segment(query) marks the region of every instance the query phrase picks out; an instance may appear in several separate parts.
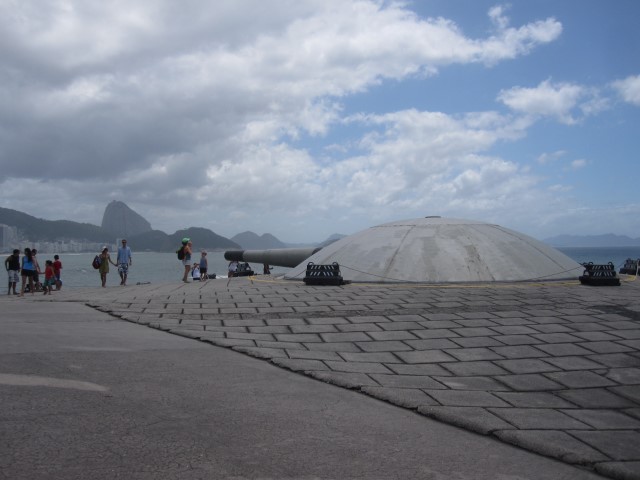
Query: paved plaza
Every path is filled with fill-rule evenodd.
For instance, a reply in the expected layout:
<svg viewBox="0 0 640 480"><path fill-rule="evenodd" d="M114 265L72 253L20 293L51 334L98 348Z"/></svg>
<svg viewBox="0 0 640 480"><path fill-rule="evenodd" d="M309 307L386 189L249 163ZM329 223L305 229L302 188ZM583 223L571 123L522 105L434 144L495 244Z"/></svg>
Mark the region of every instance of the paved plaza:
<svg viewBox="0 0 640 480"><path fill-rule="evenodd" d="M640 281L625 279L620 287L587 287L575 282L466 285L399 285L353 284L341 286L307 286L301 282L259 276L192 283L64 290L50 297L38 296L10 301L77 301L129 321L242 352L325 382L348 388L431 417L569 463L587 467L614 479L640 479Z"/></svg>

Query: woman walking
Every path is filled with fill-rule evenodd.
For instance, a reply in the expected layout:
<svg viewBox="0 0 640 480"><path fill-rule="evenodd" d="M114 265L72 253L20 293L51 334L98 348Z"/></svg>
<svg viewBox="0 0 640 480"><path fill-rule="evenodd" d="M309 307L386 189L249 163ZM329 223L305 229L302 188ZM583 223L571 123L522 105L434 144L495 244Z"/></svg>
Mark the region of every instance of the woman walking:
<svg viewBox="0 0 640 480"><path fill-rule="evenodd" d="M111 260L107 247L104 246L102 252L99 256L100 260L99 272L101 277L102 287L106 287L107 277L108 272L109 274L109 263L114 264L112 265L117 266L117 264Z"/></svg>

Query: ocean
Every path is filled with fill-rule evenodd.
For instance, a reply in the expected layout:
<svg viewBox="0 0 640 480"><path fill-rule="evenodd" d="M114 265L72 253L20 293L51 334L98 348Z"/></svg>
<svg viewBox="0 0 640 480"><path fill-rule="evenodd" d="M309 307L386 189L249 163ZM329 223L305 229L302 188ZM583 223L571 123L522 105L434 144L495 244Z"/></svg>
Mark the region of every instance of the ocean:
<svg viewBox="0 0 640 480"><path fill-rule="evenodd" d="M617 272L620 267L624 265L626 259L640 259L640 247L557 247L555 248L579 263L586 263L591 262L595 264L605 264L610 262L614 264Z"/></svg>
<svg viewBox="0 0 640 480"><path fill-rule="evenodd" d="M129 271L128 280L129 285L140 283L171 283L180 281L183 273L183 266L174 253L137 252L133 250L133 264ZM98 271L93 269L91 265L95 253L81 253L79 254L60 254L60 259L63 265L62 276L63 286L67 288L93 286L100 286L100 277ZM580 263L586 262L601 263L612 262L618 271L627 258L640 259L640 247L607 247L603 248L581 247L563 247L558 249L566 255ZM221 279L227 279L227 262L224 258L224 252L208 252L209 272L214 273ZM107 286L118 286L120 282L116 267L111 266L107 281ZM53 260L53 254L38 254L39 264L43 267L47 259ZM272 270L273 275L283 274L290 269L275 266ZM262 265L253 263L252 267L257 274L262 274ZM199 260L200 255L196 254L193 261Z"/></svg>

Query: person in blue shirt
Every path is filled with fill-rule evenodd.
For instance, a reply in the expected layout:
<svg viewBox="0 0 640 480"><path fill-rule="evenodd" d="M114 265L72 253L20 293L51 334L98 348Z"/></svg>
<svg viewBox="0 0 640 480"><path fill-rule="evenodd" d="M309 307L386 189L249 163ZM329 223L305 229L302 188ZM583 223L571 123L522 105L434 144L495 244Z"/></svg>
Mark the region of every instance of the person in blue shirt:
<svg viewBox="0 0 640 480"><path fill-rule="evenodd" d="M121 280L120 285L125 286L127 279L129 266L133 265L132 264L132 256L130 248L127 244L127 240L122 238L122 246L118 248L117 259L118 270Z"/></svg>
<svg viewBox="0 0 640 480"><path fill-rule="evenodd" d="M21 272L22 282L20 296L24 296L26 284L28 279L29 289L30 293L34 294L35 290L34 285L34 277L36 273L33 254L31 248L24 248L24 255L21 260Z"/></svg>
<svg viewBox="0 0 640 480"><path fill-rule="evenodd" d="M207 252L203 250L201 253L201 257L199 263L200 280L204 280L208 279L208 267Z"/></svg>

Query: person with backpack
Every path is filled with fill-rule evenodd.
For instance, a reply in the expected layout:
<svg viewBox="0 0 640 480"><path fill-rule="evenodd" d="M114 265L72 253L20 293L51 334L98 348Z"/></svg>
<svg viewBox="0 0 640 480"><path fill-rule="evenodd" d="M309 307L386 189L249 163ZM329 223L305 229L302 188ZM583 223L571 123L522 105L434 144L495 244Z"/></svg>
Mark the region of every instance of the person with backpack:
<svg viewBox="0 0 640 480"><path fill-rule="evenodd" d="M182 261L184 268L183 283L189 283L188 278L191 267L192 243L189 238L183 238L181 248L177 251L178 259Z"/></svg>

